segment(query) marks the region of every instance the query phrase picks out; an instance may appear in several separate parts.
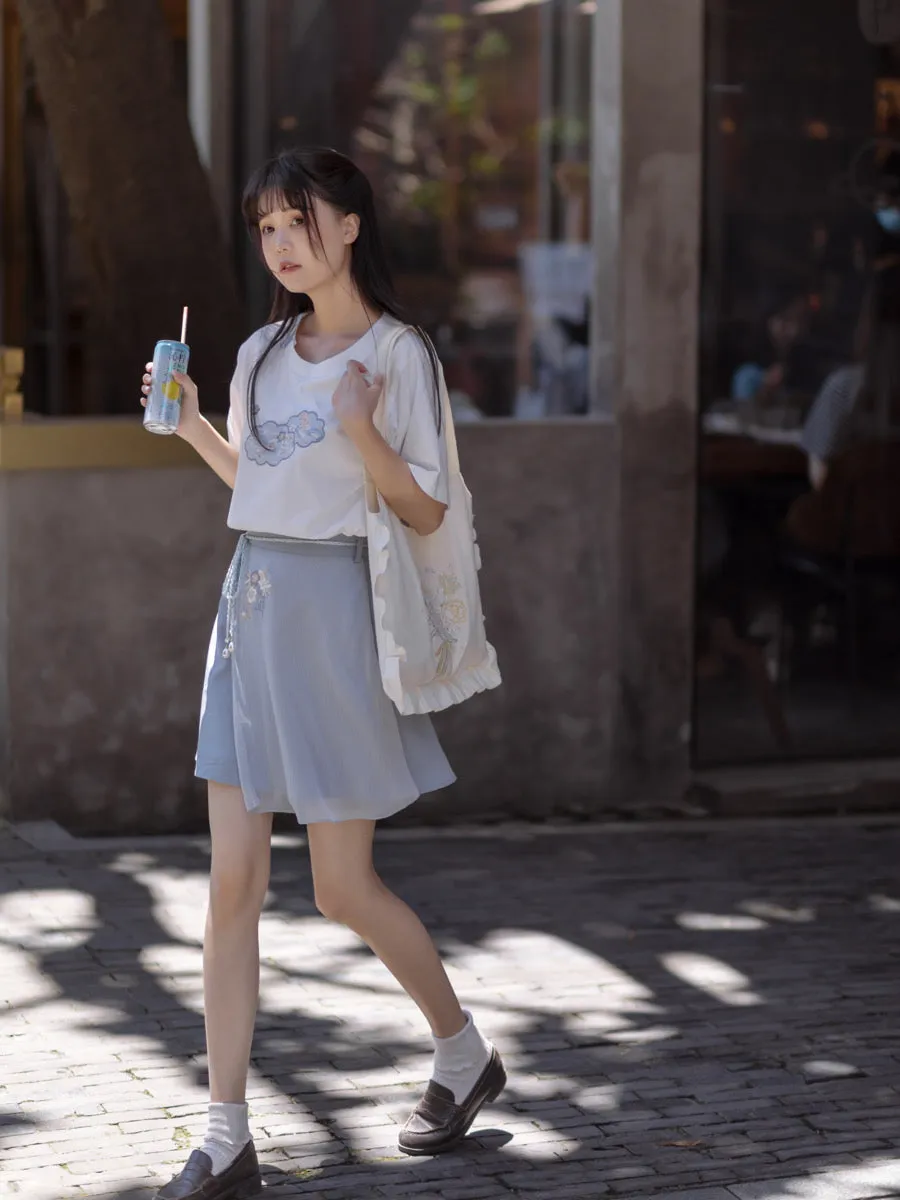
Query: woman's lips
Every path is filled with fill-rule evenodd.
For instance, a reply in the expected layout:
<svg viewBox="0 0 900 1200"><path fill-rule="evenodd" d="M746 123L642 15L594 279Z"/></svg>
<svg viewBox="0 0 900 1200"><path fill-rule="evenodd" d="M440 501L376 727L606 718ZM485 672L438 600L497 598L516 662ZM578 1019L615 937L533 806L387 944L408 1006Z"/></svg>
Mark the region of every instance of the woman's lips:
<svg viewBox="0 0 900 1200"><path fill-rule="evenodd" d="M300 269L298 264L288 263L282 263L280 267L279 273L287 273L295 271Z"/></svg>

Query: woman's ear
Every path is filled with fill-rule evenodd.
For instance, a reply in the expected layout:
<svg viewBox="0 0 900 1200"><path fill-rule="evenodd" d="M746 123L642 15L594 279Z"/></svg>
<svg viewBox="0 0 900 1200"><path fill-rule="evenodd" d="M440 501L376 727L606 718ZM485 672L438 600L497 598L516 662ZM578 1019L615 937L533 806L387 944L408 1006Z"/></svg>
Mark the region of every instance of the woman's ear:
<svg viewBox="0 0 900 1200"><path fill-rule="evenodd" d="M352 213L344 216L344 240L345 244L353 244L357 239L359 234L360 224L360 219L358 214Z"/></svg>

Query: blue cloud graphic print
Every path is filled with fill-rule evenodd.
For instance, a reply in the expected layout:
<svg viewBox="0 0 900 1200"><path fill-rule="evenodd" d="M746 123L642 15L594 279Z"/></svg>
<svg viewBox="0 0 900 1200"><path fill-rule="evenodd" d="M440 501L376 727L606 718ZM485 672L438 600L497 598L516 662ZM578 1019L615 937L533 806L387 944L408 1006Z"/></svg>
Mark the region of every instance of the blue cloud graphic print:
<svg viewBox="0 0 900 1200"><path fill-rule="evenodd" d="M290 458L298 447L302 449L322 441L325 436L325 423L317 413L305 410L289 418L286 423L267 421L259 426L259 441L250 433L245 442L245 450L249 459L260 465L276 466Z"/></svg>

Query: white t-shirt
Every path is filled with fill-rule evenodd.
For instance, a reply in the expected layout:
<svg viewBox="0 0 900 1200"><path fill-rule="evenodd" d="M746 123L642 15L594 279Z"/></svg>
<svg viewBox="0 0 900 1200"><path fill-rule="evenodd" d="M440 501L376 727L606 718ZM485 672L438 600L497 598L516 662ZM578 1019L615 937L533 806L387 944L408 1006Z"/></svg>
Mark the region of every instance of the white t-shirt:
<svg viewBox="0 0 900 1200"><path fill-rule="evenodd" d="M262 444L254 437L246 416L250 372L279 326L272 324L257 331L241 346L232 383L228 425L228 439L240 452L228 523L233 529L305 539L326 539L341 536L366 536L364 467L360 454L340 426L332 408L333 395L351 359L362 362L373 376L385 372L380 349L398 322L384 314L362 338L348 349L315 365L300 357L295 347L296 326L268 356L259 373L256 386L257 423ZM395 341L391 354L392 401L409 427L400 450L421 489L446 505L448 498L446 444L438 429L434 383L428 355L418 336L410 330Z"/></svg>

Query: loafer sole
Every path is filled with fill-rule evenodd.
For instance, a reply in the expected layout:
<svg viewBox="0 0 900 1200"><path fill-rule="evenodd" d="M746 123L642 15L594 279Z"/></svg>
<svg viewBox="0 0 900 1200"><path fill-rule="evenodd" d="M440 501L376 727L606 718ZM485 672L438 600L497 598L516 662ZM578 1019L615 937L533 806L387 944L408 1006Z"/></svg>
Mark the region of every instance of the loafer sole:
<svg viewBox="0 0 900 1200"><path fill-rule="evenodd" d="M181 1172L155 1193L153 1200L168 1200L179 1195L185 1200L251 1200L262 1193L263 1185L254 1145L251 1141L231 1166L219 1176L209 1174L211 1167L210 1160L205 1154L195 1151Z"/></svg>
<svg viewBox="0 0 900 1200"><path fill-rule="evenodd" d="M197 1193L201 1200L252 1200L262 1194L263 1188L262 1178L260 1176L255 1179L250 1179L213 1191L209 1190L204 1193ZM157 1192L152 1200L160 1200L161 1192Z"/></svg>

